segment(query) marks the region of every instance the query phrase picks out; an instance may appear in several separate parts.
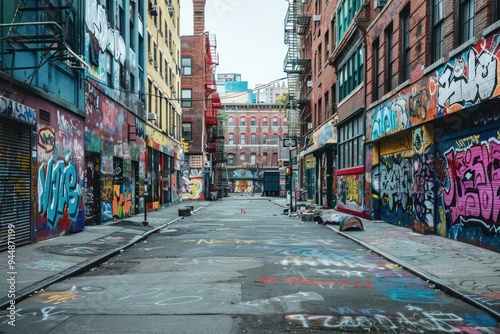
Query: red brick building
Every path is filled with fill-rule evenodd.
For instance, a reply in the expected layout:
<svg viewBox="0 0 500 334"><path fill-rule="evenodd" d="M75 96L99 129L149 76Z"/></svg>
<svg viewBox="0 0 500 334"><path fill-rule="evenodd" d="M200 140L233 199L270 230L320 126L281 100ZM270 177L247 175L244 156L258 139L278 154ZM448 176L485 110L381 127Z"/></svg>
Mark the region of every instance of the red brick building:
<svg viewBox="0 0 500 334"><path fill-rule="evenodd" d="M264 171L276 171L288 161L288 157L280 151L281 139L288 137L288 125L282 104L238 104L224 103L223 111L226 124L225 139L225 153L227 157L226 177L229 182L231 192L246 192L251 191L257 193L262 193L262 178Z"/></svg>
<svg viewBox="0 0 500 334"><path fill-rule="evenodd" d="M221 108L220 98L216 91L215 74L215 69L218 64L218 55L216 51L216 40L214 35L209 35L204 29L205 11L205 0L193 0L194 15L193 20L194 28L192 36L181 36L181 90L180 94L183 113L182 123L185 160L182 171L183 199L204 199L210 197L210 192L214 190L214 165L216 161L216 140L212 130L218 123L217 110Z"/></svg>

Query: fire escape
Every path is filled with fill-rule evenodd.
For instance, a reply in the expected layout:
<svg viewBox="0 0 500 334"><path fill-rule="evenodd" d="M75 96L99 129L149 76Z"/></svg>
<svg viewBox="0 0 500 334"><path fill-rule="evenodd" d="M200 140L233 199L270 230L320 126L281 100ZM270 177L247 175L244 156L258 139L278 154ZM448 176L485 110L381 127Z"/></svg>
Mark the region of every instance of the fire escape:
<svg viewBox="0 0 500 334"><path fill-rule="evenodd" d="M216 90L215 73L215 69L219 64L218 56L217 51L216 39L215 35L209 35L206 40L207 46L206 44L207 50L206 56L207 72L205 78L205 93L207 101L206 105L205 116L205 124L209 126L214 126L218 124L217 119L217 110L221 108L221 103L220 98Z"/></svg>
<svg viewBox="0 0 500 334"><path fill-rule="evenodd" d="M38 69L50 61L64 61L68 67L75 69L82 69L86 64L82 57L72 50L79 50L76 40L78 31L76 19L76 10L72 5L72 0L55 1L51 0L19 0L11 23L1 23L2 32L0 39L0 70L10 71L12 76L15 70L34 70L26 77L26 82L31 82ZM26 57L15 57L27 52L34 53L40 52L39 56L36 56L32 59L41 59L31 63L26 63Z"/></svg>
<svg viewBox="0 0 500 334"><path fill-rule="evenodd" d="M305 41L300 37L306 33L311 17L304 14L304 9L309 5L309 1L290 0L289 7L285 19L285 42L288 46L288 50L284 62L284 70L287 74L288 85L289 89L288 106L290 110L290 114L288 118L291 125L297 125L289 131L290 136L299 136L304 134L308 129L301 129L300 124L303 124L303 112L310 102L305 97L309 88L304 83L309 83L311 72L310 48L301 47L301 42Z"/></svg>

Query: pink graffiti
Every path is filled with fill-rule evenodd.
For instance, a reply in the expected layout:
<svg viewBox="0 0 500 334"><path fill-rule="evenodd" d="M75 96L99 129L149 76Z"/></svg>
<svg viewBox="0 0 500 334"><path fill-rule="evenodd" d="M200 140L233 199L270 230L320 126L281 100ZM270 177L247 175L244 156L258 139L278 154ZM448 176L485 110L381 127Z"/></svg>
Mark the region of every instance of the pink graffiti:
<svg viewBox="0 0 500 334"><path fill-rule="evenodd" d="M445 190L443 195L445 204L449 207L453 224L457 223L461 217L475 217L489 221L498 222L500 210L500 144L493 139L488 143L483 143L460 151L452 149L446 153L446 157L448 165L447 170L449 182L449 189Z"/></svg>
<svg viewBox="0 0 500 334"><path fill-rule="evenodd" d="M261 276L257 282L267 284L278 284L301 285L316 285L325 286L356 287L360 287L367 288L371 286L373 282L369 281L364 283L360 283L359 281L351 282L335 280L330 279L326 280L319 280L315 278L309 279L305 278L293 277L282 280L275 276L272 276L268 278Z"/></svg>

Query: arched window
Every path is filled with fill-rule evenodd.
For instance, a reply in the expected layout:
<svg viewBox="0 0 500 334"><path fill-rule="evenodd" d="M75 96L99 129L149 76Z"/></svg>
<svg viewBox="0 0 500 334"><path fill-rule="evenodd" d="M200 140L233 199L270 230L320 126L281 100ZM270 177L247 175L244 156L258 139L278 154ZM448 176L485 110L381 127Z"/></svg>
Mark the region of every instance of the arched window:
<svg viewBox="0 0 500 334"><path fill-rule="evenodd" d="M246 153L240 153L240 162L242 163L246 161Z"/></svg>
<svg viewBox="0 0 500 334"><path fill-rule="evenodd" d="M272 136L274 142L276 142L273 144L278 144L278 138L279 140L278 134L274 133L276 134L273 134L273 138Z"/></svg>
<svg viewBox="0 0 500 334"><path fill-rule="evenodd" d="M228 144L233 145L234 145L234 134L232 133L231 132L228 136Z"/></svg>
<svg viewBox="0 0 500 334"><path fill-rule="evenodd" d="M251 117L250 125L252 126L256 126L256 118L255 117Z"/></svg>
<svg viewBox="0 0 500 334"><path fill-rule="evenodd" d="M287 117L284 117L283 120L283 126L287 126Z"/></svg>
<svg viewBox="0 0 500 334"><path fill-rule="evenodd" d="M246 135L247 134L244 133L240 134L240 144L244 144L242 145L246 144Z"/></svg>
<svg viewBox="0 0 500 334"><path fill-rule="evenodd" d="M256 163L256 153L251 153L250 160L251 158L250 163L251 165L255 165Z"/></svg>
<svg viewBox="0 0 500 334"><path fill-rule="evenodd" d="M263 117L262 120L262 125L264 126L268 126L268 119L267 117Z"/></svg>
<svg viewBox="0 0 500 334"><path fill-rule="evenodd" d="M257 134L253 133L251 135L251 143L252 145L256 145L257 143L256 135Z"/></svg>
<svg viewBox="0 0 500 334"><path fill-rule="evenodd" d="M234 126L234 117L230 116L228 119L228 126Z"/></svg>
<svg viewBox="0 0 500 334"><path fill-rule="evenodd" d="M268 160L268 153L266 152L265 151L262 155L262 162L263 166L267 166Z"/></svg>
<svg viewBox="0 0 500 334"><path fill-rule="evenodd" d="M240 117L240 126L246 126L246 118L244 117Z"/></svg>
<svg viewBox="0 0 500 334"><path fill-rule="evenodd" d="M262 144L267 144L268 136L267 134L263 134L262 137Z"/></svg>
<svg viewBox="0 0 500 334"><path fill-rule="evenodd" d="M277 117L273 117L272 122L272 126L274 127L278 126L278 119Z"/></svg>

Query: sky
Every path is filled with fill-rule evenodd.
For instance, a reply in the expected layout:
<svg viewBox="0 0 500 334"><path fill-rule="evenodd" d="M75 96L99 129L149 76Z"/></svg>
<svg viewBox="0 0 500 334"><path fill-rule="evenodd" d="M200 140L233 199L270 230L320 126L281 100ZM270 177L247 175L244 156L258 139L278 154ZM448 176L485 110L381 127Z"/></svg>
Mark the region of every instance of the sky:
<svg viewBox="0 0 500 334"><path fill-rule="evenodd" d="M215 73L240 73L243 81L248 81L248 87L252 89L257 85L266 84L281 78L285 78L286 74L283 70L283 64L288 48L284 43L284 20L288 6L288 0L206 0L205 11L205 30L212 34L216 35L217 49L219 56L219 64ZM180 0L181 35L193 35L193 11L192 0Z"/></svg>

